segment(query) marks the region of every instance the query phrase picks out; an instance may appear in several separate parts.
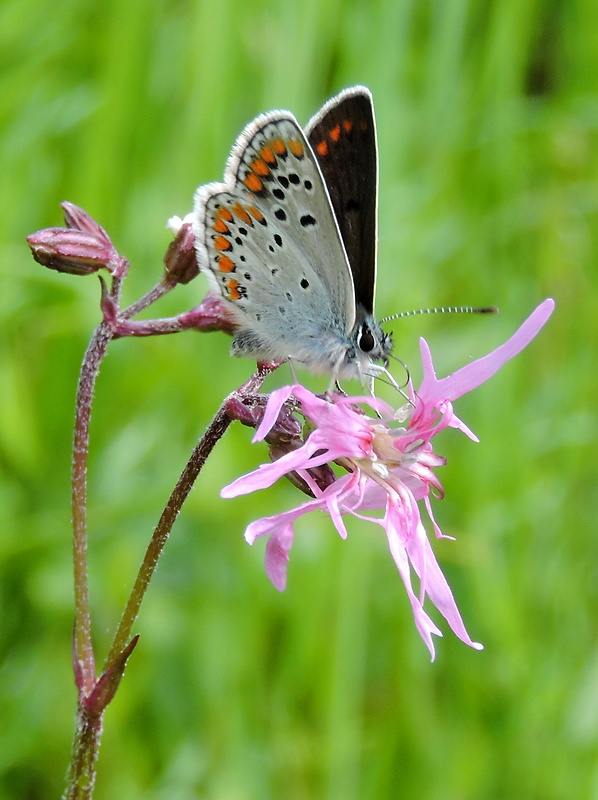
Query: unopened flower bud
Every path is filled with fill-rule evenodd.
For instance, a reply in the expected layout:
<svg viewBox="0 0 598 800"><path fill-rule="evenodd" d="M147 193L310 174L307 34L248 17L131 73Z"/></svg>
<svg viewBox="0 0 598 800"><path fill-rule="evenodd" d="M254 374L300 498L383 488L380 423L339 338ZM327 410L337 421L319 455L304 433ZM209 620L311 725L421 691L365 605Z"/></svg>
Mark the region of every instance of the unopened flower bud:
<svg viewBox="0 0 598 800"><path fill-rule="evenodd" d="M115 275L121 274L126 267L126 261L119 255L106 232L86 211L71 203L62 203L67 227L52 227L40 230L26 237L34 258L37 262L51 269L68 274L83 275L92 274L103 268Z"/></svg>
<svg viewBox="0 0 598 800"><path fill-rule="evenodd" d="M103 236L106 241L110 241L107 233L84 209L68 201L61 202L66 224L68 228L95 233Z"/></svg>
<svg viewBox="0 0 598 800"><path fill-rule="evenodd" d="M91 274L102 268L110 269L118 255L111 244L107 246L102 237L96 233L72 228L47 228L36 232L26 238L35 260L42 265L60 272L78 275L84 275Z"/></svg>
<svg viewBox="0 0 598 800"><path fill-rule="evenodd" d="M166 268L165 280L170 283L187 284L199 274L199 270L194 245L194 234L192 225L188 222L183 222L180 226L164 257Z"/></svg>
<svg viewBox="0 0 598 800"><path fill-rule="evenodd" d="M294 415L291 403L281 406L278 418L265 438L266 442L271 446L284 448L290 443L295 443L297 447L304 443L301 437L301 423ZM257 428L262 420L268 396L260 394L250 395L246 394L241 397L230 396L227 402L227 410L230 417L239 421L248 427ZM281 452L275 457L279 457L285 453ZM287 449L293 449L292 445Z"/></svg>

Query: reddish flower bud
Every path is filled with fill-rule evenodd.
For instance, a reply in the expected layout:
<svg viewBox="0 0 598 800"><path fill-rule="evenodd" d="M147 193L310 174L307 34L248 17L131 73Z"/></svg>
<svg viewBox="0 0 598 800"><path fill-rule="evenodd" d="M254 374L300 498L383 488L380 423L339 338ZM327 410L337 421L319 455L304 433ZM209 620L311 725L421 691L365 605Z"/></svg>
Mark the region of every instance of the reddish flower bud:
<svg viewBox="0 0 598 800"><path fill-rule="evenodd" d="M97 234L103 236L106 241L110 241L108 236L104 229L83 209L72 203L65 201L60 205L63 209L64 216L67 227L70 228Z"/></svg>
<svg viewBox="0 0 598 800"><path fill-rule="evenodd" d="M200 273L195 252L193 226L189 223L183 223L177 232L164 257L166 268L165 279L170 283L187 284Z"/></svg>
<svg viewBox="0 0 598 800"><path fill-rule="evenodd" d="M83 275L91 274L102 268L109 268L117 255L112 245L108 247L98 234L72 228L46 228L26 237L34 258L39 263L51 269L70 274Z"/></svg>
<svg viewBox="0 0 598 800"><path fill-rule="evenodd" d="M108 235L86 211L71 203L64 202L63 206L67 228L51 227L35 232L26 238L35 260L42 265L60 272L78 275L93 274L103 267L114 275L122 275L127 263L117 252Z"/></svg>

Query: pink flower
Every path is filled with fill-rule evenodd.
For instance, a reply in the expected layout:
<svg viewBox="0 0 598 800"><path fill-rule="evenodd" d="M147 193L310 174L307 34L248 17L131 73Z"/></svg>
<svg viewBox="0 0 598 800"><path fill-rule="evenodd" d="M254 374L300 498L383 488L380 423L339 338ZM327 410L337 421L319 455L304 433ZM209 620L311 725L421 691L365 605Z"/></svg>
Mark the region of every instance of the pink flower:
<svg viewBox="0 0 598 800"><path fill-rule="evenodd" d="M274 586L281 591L286 587L289 552L293 543L295 520L309 512L318 509L327 511L342 539L348 536L343 517L348 514L369 520L385 530L391 554L404 584L413 612L416 626L434 659L435 651L432 635L443 635L423 608L426 595L444 617L455 634L465 643L476 649L483 648L469 637L448 584L437 562L420 515L419 501L423 501L436 536L443 536L431 513L430 492L442 499L444 490L434 471L447 461L433 452L432 438L447 426L458 428L476 442L476 437L453 412L452 402L485 382L502 366L527 346L543 327L554 309L554 302L546 299L507 342L488 355L469 364L446 378L437 380L427 342L421 338L420 345L423 367L423 379L418 392L411 391L411 402L396 411L376 398L333 397L331 401L316 396L300 385L289 386L273 391L253 441L262 440L274 425L284 403L292 396L300 403L302 414L313 429L302 446L242 477L223 489L222 496L231 497L269 487L279 478L293 471L297 472L313 492L314 498L289 511L255 521L248 526L244 537L251 544L263 536L269 537L266 549L266 571ZM307 470L333 461L347 472L322 490ZM356 403L374 409L379 418L367 415ZM419 592L413 588L411 568L419 578ZM383 517L365 516L364 511L383 511Z"/></svg>

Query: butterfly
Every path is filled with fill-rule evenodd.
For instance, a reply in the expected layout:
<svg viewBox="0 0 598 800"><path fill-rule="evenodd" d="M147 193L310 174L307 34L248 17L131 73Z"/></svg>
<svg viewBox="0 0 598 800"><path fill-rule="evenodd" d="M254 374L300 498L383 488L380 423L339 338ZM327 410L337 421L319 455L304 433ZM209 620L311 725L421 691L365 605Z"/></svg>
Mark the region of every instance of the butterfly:
<svg viewBox="0 0 598 800"><path fill-rule="evenodd" d="M329 373L333 379L355 377L365 382L386 371L392 341L373 317L376 269L378 168L376 131L372 95L366 87L356 85L337 94L313 117L304 130L290 112L278 110L260 115L247 125L235 143L225 169L224 180L200 186L195 195L194 226L199 267L212 277L232 312L237 325L230 354L263 361L288 360L301 364L314 373Z"/></svg>

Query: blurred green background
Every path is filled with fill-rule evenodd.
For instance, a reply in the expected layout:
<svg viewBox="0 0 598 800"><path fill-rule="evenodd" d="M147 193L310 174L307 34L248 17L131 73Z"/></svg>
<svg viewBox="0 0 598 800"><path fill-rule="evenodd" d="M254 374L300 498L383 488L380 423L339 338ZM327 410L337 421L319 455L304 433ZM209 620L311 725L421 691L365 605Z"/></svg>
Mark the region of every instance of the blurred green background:
<svg viewBox="0 0 598 800"><path fill-rule="evenodd" d="M233 427L215 451L174 529L135 630L142 635L118 695L106 714L96 798L258 800L429 798L433 800L598 798L598 698L596 425L597 210L598 6L594 0L442 0L305 0L301 3L131 0L11 0L0 7L1 210L0 369L0 798L57 798L62 790L73 728L75 695L70 667L72 616L69 480L74 391L84 348L99 318L97 279L58 275L32 262L23 236L45 226L63 224L59 201L77 202L104 225L133 265L123 298L132 303L160 278L169 216L189 212L196 185L219 178L234 139L249 118L274 107L290 108L304 122L337 90L360 81L371 88L376 103L381 169L378 315L417 307L466 303L499 305L499 317L433 317L395 322L395 349L419 379L418 337L428 338L441 376L502 343L543 298L555 297L558 310L540 337L487 385L457 403L457 411L482 439L479 446L448 430L436 443L449 460L441 475L448 496L434 508L443 530L458 539L434 543L472 636L487 648L479 654L460 643L433 610L443 632L433 665L414 627L407 599L380 531L351 520L349 541L342 542L324 516L303 521L292 553L287 592L276 593L263 573L263 543L248 548L242 535L249 520L291 507L303 499L288 483L237 501L219 499L219 489L266 456L247 428ZM229 359L227 336L189 334L113 343L97 387L90 467L90 562L95 644L101 663L153 526L190 451L224 396L251 374L252 363ZM152 315L172 315L196 304L206 289L201 277L152 308Z"/></svg>

